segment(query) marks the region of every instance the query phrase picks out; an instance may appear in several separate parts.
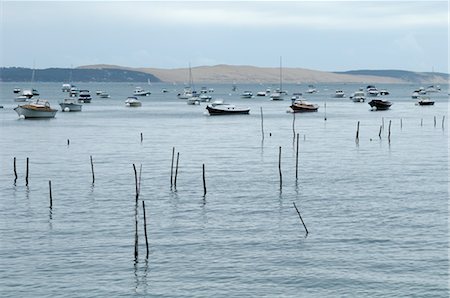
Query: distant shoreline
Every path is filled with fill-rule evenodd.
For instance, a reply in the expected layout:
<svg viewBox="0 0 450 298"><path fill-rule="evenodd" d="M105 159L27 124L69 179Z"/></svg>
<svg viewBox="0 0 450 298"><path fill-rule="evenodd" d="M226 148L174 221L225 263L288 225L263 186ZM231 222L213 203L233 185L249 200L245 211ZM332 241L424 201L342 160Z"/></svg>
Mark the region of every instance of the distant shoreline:
<svg viewBox="0 0 450 298"><path fill-rule="evenodd" d="M189 68L170 69L152 68L135 68L102 64L100 65L88 65L72 69L68 68L58 68L36 69L34 78L36 82L120 82L141 83L146 82L156 83L160 82L181 84L189 82ZM405 71L401 70L354 70L342 72L329 72L298 68L287 68L282 68L282 82L288 84L297 83L302 84L309 83L313 84L322 83L398 84L448 84L450 78L449 74L441 73ZM217 65L213 66L201 66L190 68L195 83L213 83L242 84L246 83L259 84L272 84L280 82L280 69L263 67L224 65ZM0 82L30 82L33 70L29 68L3 67L0 70Z"/></svg>

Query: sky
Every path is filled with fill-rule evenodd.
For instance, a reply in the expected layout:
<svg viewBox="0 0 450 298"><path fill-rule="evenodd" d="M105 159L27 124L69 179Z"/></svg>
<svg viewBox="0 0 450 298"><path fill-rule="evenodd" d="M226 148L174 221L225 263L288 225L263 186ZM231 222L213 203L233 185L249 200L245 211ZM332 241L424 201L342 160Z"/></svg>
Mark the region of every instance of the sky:
<svg viewBox="0 0 450 298"><path fill-rule="evenodd" d="M283 67L297 67L327 71L342 71L358 69L397 69L419 71L449 72L448 60L449 36L449 13L447 1L276 1L177 1L10 1L0 0L0 66L9 67L13 66L42 68L57 67L75 67L94 64L110 64L132 67L185 68L189 63L193 66L225 64L270 67L278 67L280 55L283 60Z"/></svg>

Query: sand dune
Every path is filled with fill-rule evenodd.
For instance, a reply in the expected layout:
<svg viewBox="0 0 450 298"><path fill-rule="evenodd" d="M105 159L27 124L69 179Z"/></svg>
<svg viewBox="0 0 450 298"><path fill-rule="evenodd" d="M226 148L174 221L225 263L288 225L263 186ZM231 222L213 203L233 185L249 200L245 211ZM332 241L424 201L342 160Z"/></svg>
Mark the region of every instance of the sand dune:
<svg viewBox="0 0 450 298"><path fill-rule="evenodd" d="M200 83L276 83L280 81L280 72L279 68L272 68L249 66L219 65L207 66L192 67L192 75L195 82ZM339 74L335 73L299 68L289 68L287 67L282 69L283 83L381 83L406 83L402 79L390 77L362 75ZM107 68L124 69L143 72L153 74L164 82L185 83L189 80L189 68L168 69L154 68L134 68L112 65L88 65L79 68Z"/></svg>

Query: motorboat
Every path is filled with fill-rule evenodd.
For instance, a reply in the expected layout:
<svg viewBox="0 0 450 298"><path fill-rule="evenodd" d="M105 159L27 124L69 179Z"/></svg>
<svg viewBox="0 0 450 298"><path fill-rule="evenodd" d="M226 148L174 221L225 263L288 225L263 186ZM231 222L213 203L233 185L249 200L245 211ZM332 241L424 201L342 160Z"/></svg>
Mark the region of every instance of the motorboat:
<svg viewBox="0 0 450 298"><path fill-rule="evenodd" d="M207 87L201 87L200 92L200 94L204 94L208 93L208 91Z"/></svg>
<svg viewBox="0 0 450 298"><path fill-rule="evenodd" d="M110 98L110 96L107 92L103 91L99 94L98 94L100 98Z"/></svg>
<svg viewBox="0 0 450 298"><path fill-rule="evenodd" d="M140 87L136 87L133 93L134 96L148 96L152 93L149 91L147 91L143 89Z"/></svg>
<svg viewBox="0 0 450 298"><path fill-rule="evenodd" d="M78 97L78 102L83 103L90 103L92 99L90 94L89 90L80 90Z"/></svg>
<svg viewBox="0 0 450 298"><path fill-rule="evenodd" d="M382 90L379 90L379 95L385 96L390 94L388 90L384 89L380 89Z"/></svg>
<svg viewBox="0 0 450 298"><path fill-rule="evenodd" d="M207 105L206 109L207 109L210 115L221 115L240 114L249 114L250 108L244 107L236 107L235 105L229 104L224 103L223 100L219 100L221 101L215 101L211 104Z"/></svg>
<svg viewBox="0 0 450 298"><path fill-rule="evenodd" d="M210 102L212 98L212 96L207 94L203 94L205 93L201 94L198 97L198 99L202 102Z"/></svg>
<svg viewBox="0 0 450 298"><path fill-rule="evenodd" d="M96 95L99 95L103 93L105 91L100 90L96 90Z"/></svg>
<svg viewBox="0 0 450 298"><path fill-rule="evenodd" d="M76 86L72 85L71 89L70 87L69 96L72 97L78 97L79 91L79 90Z"/></svg>
<svg viewBox="0 0 450 298"><path fill-rule="evenodd" d="M300 99L302 99L302 95L304 95L300 92L294 92L292 95L291 100L294 101Z"/></svg>
<svg viewBox="0 0 450 298"><path fill-rule="evenodd" d="M313 86L315 85L308 85L308 88L306 92L310 94L317 93L317 89Z"/></svg>
<svg viewBox="0 0 450 298"><path fill-rule="evenodd" d="M391 102L383 99L373 99L368 103L371 107L373 110L374 108L377 110L386 110L390 108L392 104Z"/></svg>
<svg viewBox="0 0 450 298"><path fill-rule="evenodd" d="M292 103L290 107L294 113L301 112L317 112L319 107L317 104L314 104L307 101L303 98L302 98L301 94L299 95L298 95L292 98Z"/></svg>
<svg viewBox="0 0 450 298"><path fill-rule="evenodd" d="M434 101L430 99L431 98L427 96L423 96L421 97L420 97L416 104L416 105L425 106L434 105L435 102Z"/></svg>
<svg viewBox="0 0 450 298"><path fill-rule="evenodd" d="M341 98L345 97L345 92L342 90L336 90L334 96L336 98Z"/></svg>
<svg viewBox="0 0 450 298"><path fill-rule="evenodd" d="M359 90L354 92L350 97L350 99L354 102L364 102L365 100L365 94L363 90L361 89Z"/></svg>
<svg viewBox="0 0 450 298"><path fill-rule="evenodd" d="M270 94L270 98L273 100L283 100L284 98L284 93L279 90L281 89L277 89L276 91Z"/></svg>
<svg viewBox="0 0 450 298"><path fill-rule="evenodd" d="M431 85L427 87L426 90L426 91L431 93L433 92L437 92L441 91L441 87L438 85L434 86L436 85Z"/></svg>
<svg viewBox="0 0 450 298"><path fill-rule="evenodd" d="M265 91L261 91L257 92L256 96L262 96L260 97L265 96L271 92L268 93L267 90Z"/></svg>
<svg viewBox="0 0 450 298"><path fill-rule="evenodd" d="M35 89L24 89L21 94L23 96L28 98L29 99L33 97L34 96L34 92L32 91Z"/></svg>
<svg viewBox="0 0 450 298"><path fill-rule="evenodd" d="M23 105L19 105L15 108L14 109L20 117L29 118L54 118L57 112L57 110L51 108L49 102L46 100L40 99L36 99L31 102Z"/></svg>
<svg viewBox="0 0 450 298"><path fill-rule="evenodd" d="M13 93L17 93L15 94L20 93L21 89L19 88L14 88L13 91Z"/></svg>
<svg viewBox="0 0 450 298"><path fill-rule="evenodd" d="M199 97L191 97L187 99L186 98L186 103L189 105L200 105L200 101Z"/></svg>
<svg viewBox="0 0 450 298"><path fill-rule="evenodd" d="M179 99L188 99L192 97L196 97L197 96L197 92L192 90L190 87L186 87L183 89L183 93L180 93L177 95Z"/></svg>
<svg viewBox="0 0 450 298"><path fill-rule="evenodd" d="M68 83L64 83L62 86L62 92L70 92L70 91L72 87L72 85Z"/></svg>
<svg viewBox="0 0 450 298"><path fill-rule="evenodd" d="M420 87L420 88L413 91L412 96L411 94L412 99L417 99L421 97L422 96L427 94L427 92L424 87Z"/></svg>
<svg viewBox="0 0 450 298"><path fill-rule="evenodd" d="M16 97L15 97L14 101L17 102L25 102L29 100L31 98L27 96L26 96L22 94L23 95L20 95Z"/></svg>
<svg viewBox="0 0 450 298"><path fill-rule="evenodd" d="M136 98L138 97L128 97L125 101L125 105L128 107L139 107L143 104Z"/></svg>
<svg viewBox="0 0 450 298"><path fill-rule="evenodd" d="M368 85L366 88L366 92L368 97L377 97L379 95L379 91L376 87L372 85Z"/></svg>
<svg viewBox="0 0 450 298"><path fill-rule="evenodd" d="M38 91L39 90L33 89L32 90L32 95L35 96L39 96L40 95Z"/></svg>
<svg viewBox="0 0 450 298"><path fill-rule="evenodd" d="M252 91L244 91L241 95L242 98L252 98L253 96L253 95Z"/></svg>
<svg viewBox="0 0 450 298"><path fill-rule="evenodd" d="M61 107L62 112L77 112L82 110L82 104L75 102L77 101L73 98L67 98L63 100L65 101L59 103L59 104Z"/></svg>
<svg viewBox="0 0 450 298"><path fill-rule="evenodd" d="M165 88L164 88L160 91L163 93L168 93L169 91Z"/></svg>

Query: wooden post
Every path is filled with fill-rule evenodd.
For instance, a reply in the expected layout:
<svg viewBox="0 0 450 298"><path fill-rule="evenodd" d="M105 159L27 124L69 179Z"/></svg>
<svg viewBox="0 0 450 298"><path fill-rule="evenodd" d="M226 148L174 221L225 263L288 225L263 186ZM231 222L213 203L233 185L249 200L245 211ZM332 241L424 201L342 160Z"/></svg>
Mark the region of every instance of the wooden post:
<svg viewBox="0 0 450 298"><path fill-rule="evenodd" d="M358 142L359 142L359 133L360 121L358 121L357 124L357 128L355 141Z"/></svg>
<svg viewBox="0 0 450 298"><path fill-rule="evenodd" d="M293 114L292 130L293 132L293 140L295 141L296 134L295 131L295 126L296 114L295 112L291 114Z"/></svg>
<svg viewBox="0 0 450 298"><path fill-rule="evenodd" d="M423 118L421 118L421 122L420 125L423 126Z"/></svg>
<svg viewBox="0 0 450 298"><path fill-rule="evenodd" d="M142 144L143 140L143 134L141 131L140 136L140 141Z"/></svg>
<svg viewBox="0 0 450 298"><path fill-rule="evenodd" d="M263 119L263 110L261 106L260 108L261 122L261 126L262 140L264 140L264 134Z"/></svg>
<svg viewBox="0 0 450 298"><path fill-rule="evenodd" d="M70 140L68 138L67 140L67 146L71 145L70 144Z"/></svg>
<svg viewBox="0 0 450 298"><path fill-rule="evenodd" d="M380 139L381 139L382 125L380 125L379 134L378 134Z"/></svg>
<svg viewBox="0 0 450 298"><path fill-rule="evenodd" d="M14 185L16 185L17 177L18 179L16 168L16 157L14 157L13 162L14 174L15 178L14 181Z"/></svg>
<svg viewBox="0 0 450 298"><path fill-rule="evenodd" d="M298 164L299 148L299 135L297 132L296 148L296 181L298 178Z"/></svg>
<svg viewBox="0 0 450 298"><path fill-rule="evenodd" d="M52 209L52 191L51 184L51 180L49 180L49 194L50 204L49 208Z"/></svg>
<svg viewBox="0 0 450 298"><path fill-rule="evenodd" d="M445 118L445 114L442 119L442 128L444 131Z"/></svg>
<svg viewBox="0 0 450 298"><path fill-rule="evenodd" d="M179 160L179 152L177 152L176 168L175 171L174 186L176 189L177 181L178 168Z"/></svg>
<svg viewBox="0 0 450 298"><path fill-rule="evenodd" d="M391 129L391 120L389 120L388 135L388 142L390 143Z"/></svg>
<svg viewBox="0 0 450 298"><path fill-rule="evenodd" d="M402 130L402 118L400 118L400 127Z"/></svg>
<svg viewBox="0 0 450 298"><path fill-rule="evenodd" d="M146 259L148 259L149 251L148 241L147 232L146 214L145 205L145 201L142 201L143 212L144 222L144 231L146 246Z"/></svg>
<svg viewBox="0 0 450 298"><path fill-rule="evenodd" d="M278 166L279 170L280 184L280 190L282 187L282 179L281 164L281 145L279 148L279 161Z"/></svg>
<svg viewBox="0 0 450 298"><path fill-rule="evenodd" d="M324 104L324 111L325 109L324 117L324 121L327 121L326 110L326 101Z"/></svg>
<svg viewBox="0 0 450 298"><path fill-rule="evenodd" d="M92 156L91 154L90 157L91 168L92 176L92 183L93 185L95 181L94 168Z"/></svg>
<svg viewBox="0 0 450 298"><path fill-rule="evenodd" d="M436 127L436 116L434 116L434 127Z"/></svg>
<svg viewBox="0 0 450 298"><path fill-rule="evenodd" d="M205 174L205 164L202 165L203 173L203 182L204 196L206 195L207 191L206 187Z"/></svg>
<svg viewBox="0 0 450 298"><path fill-rule="evenodd" d="M26 176L25 180L26 182L26 186L28 186L28 182L29 170L29 159L27 156L26 161Z"/></svg>
<svg viewBox="0 0 450 298"><path fill-rule="evenodd" d="M173 169L174 161L175 147L173 147L172 154L171 169L171 173L170 182L171 188L173 185Z"/></svg>
<svg viewBox="0 0 450 298"><path fill-rule="evenodd" d="M137 209L137 205L139 196L139 185L137 172L135 164L133 164L133 168L135 177L135 199L136 207Z"/></svg>
<svg viewBox="0 0 450 298"><path fill-rule="evenodd" d="M135 244L134 251L135 263L139 262L138 261L138 225L137 208L137 204L135 207Z"/></svg>
<svg viewBox="0 0 450 298"><path fill-rule="evenodd" d="M304 222L298 209L294 201L293 204L301 221L304 227L306 232L306 237L308 234L309 233L307 228Z"/></svg>

